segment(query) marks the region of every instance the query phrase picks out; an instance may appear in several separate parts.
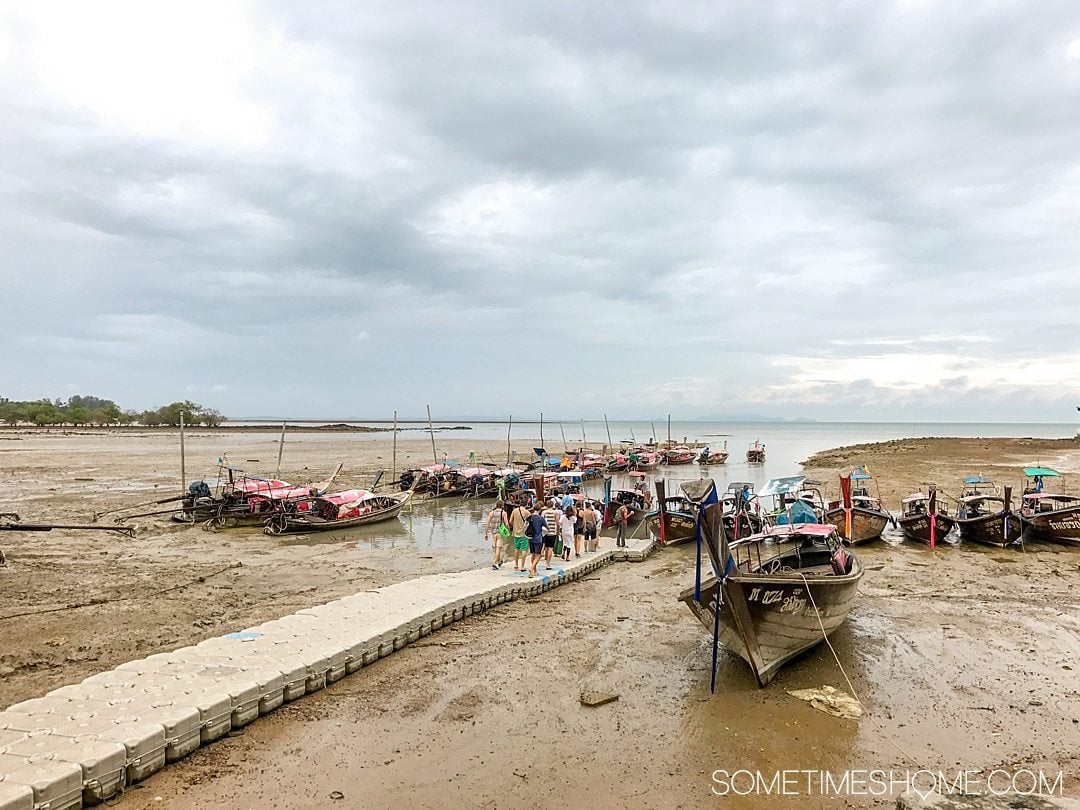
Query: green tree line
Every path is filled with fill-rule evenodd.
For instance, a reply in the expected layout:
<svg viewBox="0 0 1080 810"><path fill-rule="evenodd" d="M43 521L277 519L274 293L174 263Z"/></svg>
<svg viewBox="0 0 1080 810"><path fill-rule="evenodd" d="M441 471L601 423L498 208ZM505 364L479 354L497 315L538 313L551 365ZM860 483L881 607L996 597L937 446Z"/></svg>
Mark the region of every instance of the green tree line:
<svg viewBox="0 0 1080 810"><path fill-rule="evenodd" d="M72 396L66 403L63 399L27 401L14 401L0 396L0 421L9 425L30 424L37 426L64 425L78 426L87 425L97 426L138 424L151 427L162 426L179 426L182 413L185 425L203 425L213 427L221 424L226 419L217 411L189 401L175 402L156 409L139 412L131 409L123 410L113 401L92 396Z"/></svg>

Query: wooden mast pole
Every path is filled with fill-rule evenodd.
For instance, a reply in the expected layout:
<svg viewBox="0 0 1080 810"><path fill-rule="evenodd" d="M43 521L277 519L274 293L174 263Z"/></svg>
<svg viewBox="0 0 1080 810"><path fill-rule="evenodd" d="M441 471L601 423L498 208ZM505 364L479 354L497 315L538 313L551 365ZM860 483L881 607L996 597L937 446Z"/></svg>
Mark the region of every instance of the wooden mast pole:
<svg viewBox="0 0 1080 810"><path fill-rule="evenodd" d="M610 430L606 413L604 415L604 420L608 443L608 451L610 452L613 450L611 437Z"/></svg>
<svg viewBox="0 0 1080 810"><path fill-rule="evenodd" d="M584 449L588 450L588 444L586 438L584 421L582 417L581 421L582 435L582 441Z"/></svg>
<svg viewBox="0 0 1080 810"><path fill-rule="evenodd" d="M186 480L185 436L184 425L184 415L183 408L181 408L179 417L180 439L180 450L181 456L180 460L181 482L181 491L186 492L187 485Z"/></svg>
<svg viewBox="0 0 1080 810"><path fill-rule="evenodd" d="M569 452L562 421L559 422L561 436L563 441L564 447L564 453Z"/></svg>
<svg viewBox="0 0 1080 810"><path fill-rule="evenodd" d="M512 419L512 414L510 414L508 421L507 446L507 467L510 467L511 463L511 441Z"/></svg>
<svg viewBox="0 0 1080 810"><path fill-rule="evenodd" d="M283 421L279 442L279 451L277 461L277 467L275 473L275 479L280 478L280 470L282 458L285 435L286 427L286 421Z"/></svg>
<svg viewBox="0 0 1080 810"><path fill-rule="evenodd" d="M434 465L439 465L433 430L430 405L427 405L427 411L429 426L429 435L430 435L433 453Z"/></svg>
<svg viewBox="0 0 1080 810"><path fill-rule="evenodd" d="M392 444L393 448L392 453L392 480L397 482L396 467L397 439L397 410L394 411L393 426L393 440Z"/></svg>

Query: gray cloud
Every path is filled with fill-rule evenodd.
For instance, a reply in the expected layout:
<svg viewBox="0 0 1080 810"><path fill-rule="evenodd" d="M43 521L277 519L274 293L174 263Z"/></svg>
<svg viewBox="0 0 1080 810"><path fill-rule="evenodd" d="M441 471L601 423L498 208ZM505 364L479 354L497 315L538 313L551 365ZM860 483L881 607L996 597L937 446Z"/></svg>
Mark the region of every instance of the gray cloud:
<svg viewBox="0 0 1080 810"><path fill-rule="evenodd" d="M351 4L260 4L242 12L195 5L158 25L152 9L109 7L78 21L24 7L0 20L1 204L0 280L9 298L3 333L15 350L0 372L0 393L17 398L92 393L144 408L196 392L226 414L336 415L418 411L431 400L443 411L643 415L669 406L686 416L757 412L772 416L1066 419L1080 393L1076 222L1080 207L1080 15L1070 3L961 7L911 0L892 4ZM77 24L95 59L57 49ZM122 22L144 28L134 40Z"/></svg>

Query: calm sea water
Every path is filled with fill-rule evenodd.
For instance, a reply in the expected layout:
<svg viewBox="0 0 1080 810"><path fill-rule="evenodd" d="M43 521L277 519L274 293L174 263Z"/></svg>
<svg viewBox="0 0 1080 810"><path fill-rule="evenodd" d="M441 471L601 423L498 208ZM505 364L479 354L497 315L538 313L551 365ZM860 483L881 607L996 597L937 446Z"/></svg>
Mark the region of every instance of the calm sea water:
<svg viewBox="0 0 1080 810"><path fill-rule="evenodd" d="M723 448L726 441L730 457L728 463L704 468L696 464L660 468L659 474L673 483L709 474L722 491L730 482L749 481L759 488L769 479L800 473L801 463L816 452L841 446L914 437L1003 437L1070 438L1077 434L1076 424L972 423L770 423L671 422L672 439L707 443L712 447ZM319 542L340 541L374 546L407 544L421 550L451 547L476 549L475 565L486 564L491 547L484 544L480 524L492 501L420 500L411 513L396 521L320 537ZM539 423L514 425L510 432L515 444L529 441L555 455L567 447L574 450L582 445L582 431L587 444L598 451L607 441L608 431L614 444L623 440L645 442L654 436L662 441L667 440L667 423L610 421L606 428L602 421L579 422L544 423L542 444ZM442 436L460 441L506 439L507 424L436 421L436 445ZM304 442L323 441L328 443L384 441L387 433L354 434L305 434ZM744 452L753 441L760 441L766 446L766 463L748 466ZM613 484L617 487L631 485L628 478L617 476ZM470 430L439 431L440 426L468 426ZM387 423L351 422L347 423L375 427L388 427ZM599 497L600 484L592 482L588 493Z"/></svg>

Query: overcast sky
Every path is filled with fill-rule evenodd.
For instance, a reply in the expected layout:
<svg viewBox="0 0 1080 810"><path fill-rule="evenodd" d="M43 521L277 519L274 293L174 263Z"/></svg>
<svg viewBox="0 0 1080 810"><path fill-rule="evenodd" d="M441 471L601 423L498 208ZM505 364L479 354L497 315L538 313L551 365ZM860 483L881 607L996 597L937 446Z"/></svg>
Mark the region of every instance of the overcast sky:
<svg viewBox="0 0 1080 810"><path fill-rule="evenodd" d="M140 410L187 398L234 416L375 417L393 413L459 415L650 418L671 412L676 419L741 415L818 419L1072 421L1080 398L1080 7L1074 2L624 2L148 3L5 3L0 7L1 395L20 400L91 393Z"/></svg>

